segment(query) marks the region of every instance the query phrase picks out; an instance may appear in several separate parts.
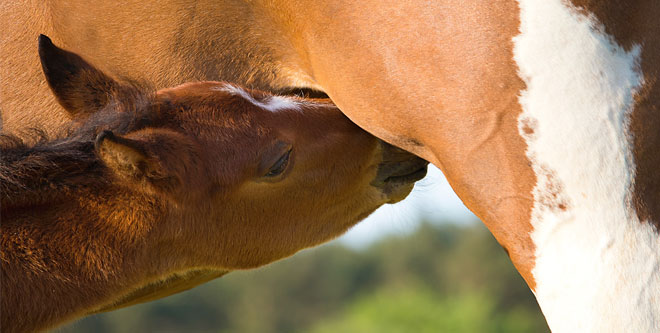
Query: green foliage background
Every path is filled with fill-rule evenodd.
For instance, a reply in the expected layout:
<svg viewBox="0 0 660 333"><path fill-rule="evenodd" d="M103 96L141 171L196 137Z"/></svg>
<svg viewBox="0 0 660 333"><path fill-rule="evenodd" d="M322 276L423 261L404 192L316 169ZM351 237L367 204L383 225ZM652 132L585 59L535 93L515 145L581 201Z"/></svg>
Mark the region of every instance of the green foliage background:
<svg viewBox="0 0 660 333"><path fill-rule="evenodd" d="M363 250L353 250L338 244L331 244L304 251L290 258L257 270L233 273L187 292L157 301L87 318L57 331L64 332L299 332L323 333L354 332L367 333L414 332L548 332L547 327L532 295L502 249L482 225L457 226L450 224L433 225L424 222L415 233L405 236L387 238Z"/></svg>

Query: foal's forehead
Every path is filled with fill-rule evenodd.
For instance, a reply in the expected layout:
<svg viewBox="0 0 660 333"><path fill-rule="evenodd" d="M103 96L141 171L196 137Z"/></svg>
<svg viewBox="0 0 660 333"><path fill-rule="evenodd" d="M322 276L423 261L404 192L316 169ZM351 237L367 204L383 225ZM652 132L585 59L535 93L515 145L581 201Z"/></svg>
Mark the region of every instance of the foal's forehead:
<svg viewBox="0 0 660 333"><path fill-rule="evenodd" d="M271 112L290 111L301 111L307 105L312 105L300 99L292 97L274 95L264 92L247 89L236 85L224 82L219 82L207 81L203 82L186 83L176 87L162 90L158 93L165 94L173 94L178 97L191 97L220 102L225 105L230 105L233 103L241 103L246 102L260 109Z"/></svg>
<svg viewBox="0 0 660 333"><path fill-rule="evenodd" d="M292 110L301 111L303 104L303 102L290 97L273 95L267 93L251 91L243 88L239 86L228 83L219 83L216 85L209 86L209 90L219 92L226 93L230 95L239 97L264 110L275 112L283 110Z"/></svg>

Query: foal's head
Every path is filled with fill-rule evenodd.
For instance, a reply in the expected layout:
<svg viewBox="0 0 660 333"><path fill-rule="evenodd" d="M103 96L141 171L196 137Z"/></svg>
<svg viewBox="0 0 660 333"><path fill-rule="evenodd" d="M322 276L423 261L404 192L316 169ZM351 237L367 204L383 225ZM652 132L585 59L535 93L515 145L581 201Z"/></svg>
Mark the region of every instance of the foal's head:
<svg viewBox="0 0 660 333"><path fill-rule="evenodd" d="M151 93L145 93L117 82L76 55L56 47L43 35L40 41L40 55L47 80L61 105L80 123L78 131L94 140L97 154L112 176L115 186L131 193L154 198L167 207L167 218L162 222L161 243L167 242L188 257L191 266L212 267L229 270L259 266L338 236L382 204L401 200L411 191L414 182L425 175L426 162L381 142L352 123L328 100L310 100L272 95L221 82L189 83Z"/></svg>

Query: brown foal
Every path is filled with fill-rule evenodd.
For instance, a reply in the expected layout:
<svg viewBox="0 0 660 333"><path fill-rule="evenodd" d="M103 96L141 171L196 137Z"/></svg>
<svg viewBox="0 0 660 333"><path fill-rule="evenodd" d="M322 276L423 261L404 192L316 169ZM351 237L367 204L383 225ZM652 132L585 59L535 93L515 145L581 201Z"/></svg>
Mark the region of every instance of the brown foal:
<svg viewBox="0 0 660 333"><path fill-rule="evenodd" d="M190 83L152 93L117 81L74 54L58 48L42 35L39 51L45 76L58 101L77 123L63 139L34 138L30 144L13 136L2 136L0 161L2 325L3 332L39 331L87 314L157 298L180 291L233 270L257 267L336 237L384 203L400 201L425 174L427 162L383 143L355 126L329 100L308 100L272 95L221 82Z"/></svg>

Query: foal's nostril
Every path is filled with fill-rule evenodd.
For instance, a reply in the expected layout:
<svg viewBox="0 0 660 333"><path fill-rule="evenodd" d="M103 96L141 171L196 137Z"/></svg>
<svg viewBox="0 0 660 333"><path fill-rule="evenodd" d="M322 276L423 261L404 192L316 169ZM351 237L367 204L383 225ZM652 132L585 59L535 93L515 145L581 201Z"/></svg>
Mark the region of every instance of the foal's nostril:
<svg viewBox="0 0 660 333"><path fill-rule="evenodd" d="M390 162L405 161L416 158L416 156L404 150L385 142L381 141L380 144L382 148L382 154L383 162Z"/></svg>

